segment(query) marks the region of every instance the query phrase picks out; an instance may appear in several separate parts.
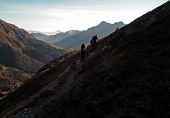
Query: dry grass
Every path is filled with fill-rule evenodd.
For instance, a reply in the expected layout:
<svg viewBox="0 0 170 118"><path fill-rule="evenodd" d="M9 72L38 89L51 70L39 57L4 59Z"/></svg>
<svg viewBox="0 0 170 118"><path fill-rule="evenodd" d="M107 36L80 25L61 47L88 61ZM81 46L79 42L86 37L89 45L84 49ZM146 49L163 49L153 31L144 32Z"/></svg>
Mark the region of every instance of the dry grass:
<svg viewBox="0 0 170 118"><path fill-rule="evenodd" d="M43 118L90 118L106 118L110 117L125 118L146 118L151 117L155 118L170 117L170 112L169 87L170 83L169 76L170 58L169 54L170 40L170 20L169 22L170 3L168 3L151 12L150 12L126 26L116 31L98 42L98 46L92 58L85 62L75 76L75 80L71 89L67 92L45 104L41 113L36 117ZM42 92L50 88L50 85L53 86L57 85L58 80L55 81L55 75L62 77L67 71L67 67L71 65L75 60L79 59L79 55L77 54L63 61L51 69L39 75L32 81L23 86L23 88L19 89L1 102L0 100L0 106L2 106L9 102L9 104L5 107L0 108L0 110L3 110L3 115L7 113L11 106L17 106L18 104L13 102L8 101L11 97L15 97L17 93L22 95L16 100L21 102L27 100L28 97L33 96L37 93ZM140 22L147 22L155 11L159 13L154 21L148 23L141 27L139 27ZM24 97L21 93L28 88L32 88L34 90L29 90ZM106 48L102 51L104 46L111 46L110 48ZM167 9L162 10L163 8Z"/></svg>
<svg viewBox="0 0 170 118"><path fill-rule="evenodd" d="M13 95L13 98L17 97L18 98L18 96L15 96L15 93L22 95L17 100L15 103L9 102L4 106L6 110L2 110L4 111L0 114L2 115L3 113L3 117L8 117L12 114L15 113L21 109L27 106L29 106L29 104L32 104L35 98L37 98L39 95L48 90L50 90L57 86L59 83L63 78L69 70L70 67L75 60L79 55L76 54L71 57L68 57L68 59L63 61L56 66L55 66L47 71L43 72L38 75L37 75L29 81L27 82L17 90L13 93L9 94L6 99L2 99L1 103L0 105L4 104L4 101L9 101L9 100ZM27 94L25 94L25 90L27 90ZM18 101L20 102L17 102Z"/></svg>
<svg viewBox="0 0 170 118"><path fill-rule="evenodd" d="M154 11L147 14L138 19L134 22L120 29L102 40L99 41L97 50L95 50L95 54L92 59L85 63L81 68L80 72L76 75L76 79L74 87L67 93L64 94L58 98L45 105L41 115L38 117L43 118L48 117L50 118L55 117L64 118L75 117L73 118L79 117L83 118L92 117L102 118L107 117L111 117L115 116L119 118L122 117L165 117L169 117L170 112L169 107L170 102L168 99L170 96L168 87L170 82L169 77L169 65L170 65L168 53L170 44L169 40L170 36L169 28L163 28L170 24L168 19L168 15L163 16L165 18L159 17L153 22L153 21L144 26L139 28L138 26L142 21L146 22L151 15L155 13L155 9ZM157 10L162 14L166 14L170 10L169 4L164 6L158 9L166 8L165 12ZM102 51L102 48L107 45L111 45L111 48ZM130 27L131 31L126 32ZM160 19L164 19L164 24L162 20Z"/></svg>

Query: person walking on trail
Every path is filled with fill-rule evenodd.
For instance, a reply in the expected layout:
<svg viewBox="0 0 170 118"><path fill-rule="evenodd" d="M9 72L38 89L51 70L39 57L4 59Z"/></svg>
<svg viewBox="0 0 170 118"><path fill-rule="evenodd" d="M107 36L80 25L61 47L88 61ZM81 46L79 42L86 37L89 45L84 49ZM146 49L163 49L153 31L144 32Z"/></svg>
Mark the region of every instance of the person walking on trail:
<svg viewBox="0 0 170 118"><path fill-rule="evenodd" d="M95 36L92 37L91 42L90 40L92 50L96 49L97 47L97 42L98 38L96 34Z"/></svg>
<svg viewBox="0 0 170 118"><path fill-rule="evenodd" d="M81 61L84 61L84 57L87 50L85 45L84 42L81 46Z"/></svg>

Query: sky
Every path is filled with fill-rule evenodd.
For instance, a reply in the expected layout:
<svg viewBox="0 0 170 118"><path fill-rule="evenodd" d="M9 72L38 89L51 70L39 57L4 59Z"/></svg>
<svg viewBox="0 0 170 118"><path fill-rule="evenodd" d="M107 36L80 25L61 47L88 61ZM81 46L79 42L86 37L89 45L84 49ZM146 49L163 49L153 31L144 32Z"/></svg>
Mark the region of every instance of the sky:
<svg viewBox="0 0 170 118"><path fill-rule="evenodd" d="M109 23L113 23L121 21L127 24L131 22L142 15L152 10L168 1L169 0L0 0L0 19L17 26L28 31L33 30L31 31L50 32L57 31L59 30L63 32L70 30L81 30L79 31L85 30L93 26L100 24L100 22L105 21Z"/></svg>

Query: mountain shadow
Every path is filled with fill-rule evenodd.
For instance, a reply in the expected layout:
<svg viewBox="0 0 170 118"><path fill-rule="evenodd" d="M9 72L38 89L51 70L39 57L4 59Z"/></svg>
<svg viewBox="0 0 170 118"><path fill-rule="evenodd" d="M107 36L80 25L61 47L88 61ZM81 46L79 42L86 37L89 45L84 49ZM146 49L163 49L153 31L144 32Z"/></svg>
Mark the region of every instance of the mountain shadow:
<svg viewBox="0 0 170 118"><path fill-rule="evenodd" d="M170 118L170 93L169 89L170 83L170 55L169 57L170 51L170 0L164 4L138 18L129 24L119 29L97 42L98 46L92 53L88 48L87 57L84 62L80 62L80 53L78 52L66 57L63 57L55 60L57 64L52 67L44 70L37 75L14 92L10 94L5 98L0 101L0 109L2 118L20 116L29 117L27 116L42 118L110 118L114 117L119 118ZM65 85L69 85L69 89L66 89L62 94L61 91ZM70 84L66 81L72 76L74 81Z"/></svg>

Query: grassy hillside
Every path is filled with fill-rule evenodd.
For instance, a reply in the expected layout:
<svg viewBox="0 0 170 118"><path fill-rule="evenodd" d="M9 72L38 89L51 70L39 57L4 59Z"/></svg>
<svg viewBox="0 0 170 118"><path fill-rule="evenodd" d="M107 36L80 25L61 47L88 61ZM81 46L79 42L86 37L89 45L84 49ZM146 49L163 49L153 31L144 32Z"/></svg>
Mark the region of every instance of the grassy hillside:
<svg viewBox="0 0 170 118"><path fill-rule="evenodd" d="M6 23L5 21L1 20L0 21L0 58L0 63L4 65L9 67L13 67L21 70L25 72L33 74L34 73L41 67L46 63L47 63L55 58L57 58L63 54L67 53L67 49L54 47L49 44L43 42L37 39L24 30L19 28L16 26L12 24Z"/></svg>
<svg viewBox="0 0 170 118"><path fill-rule="evenodd" d="M37 39L24 30L19 28L16 26L12 24L6 23L5 21L1 20L0 21L0 64L4 65L5 68L11 67L10 72L6 70L1 72L0 70L0 82L1 80L0 87L0 92L5 92L10 90L14 90L18 87L25 82L25 80L30 78L30 74L34 74L44 65L55 58L57 58L63 54L71 50L63 48L57 46L53 46L49 44L43 42ZM3 76L4 72L7 77L3 77L4 75ZM23 78L22 79L22 80L19 79Z"/></svg>
<svg viewBox="0 0 170 118"><path fill-rule="evenodd" d="M56 61L55 66L50 66L28 81L22 85L22 86L12 93L11 93L5 98L1 100L0 101L0 112L1 110L0 116L9 117L10 114L11 116L11 113L15 113L16 111L21 109L25 107L31 106L35 106L37 99L46 92L52 92L53 87L56 87L62 80L65 75L67 75L68 71L68 69L75 61L75 60L79 58L79 54L78 53L74 53L67 56L66 54L66 59L61 58L54 60ZM12 98L15 98L15 100L10 99ZM49 65L47 64L46 64L47 66ZM9 104L6 104L7 103Z"/></svg>
<svg viewBox="0 0 170 118"><path fill-rule="evenodd" d="M37 115L40 118L113 118L166 118L170 117L170 78L169 80L170 72L170 55L169 57L170 49L170 20L168 19L170 16L170 2L168 2L163 5L144 15L136 19L136 20L106 37L98 41L98 46L91 58L84 62L79 68L74 70L76 73L71 88L59 96L55 96L47 102L45 102ZM48 68L42 71L31 80L4 99L0 100L0 107L1 115L3 118L16 114L22 109L37 105L36 100L40 98L47 99L61 85L65 78L68 78L70 69L80 57L79 52L57 61L56 65ZM15 98L15 100L11 100L11 98Z"/></svg>
<svg viewBox="0 0 170 118"><path fill-rule="evenodd" d="M5 96L9 93L12 92L19 87L26 81L31 78L30 76L22 71L18 70L18 69L6 67L0 64L0 92L1 94L0 99Z"/></svg>
<svg viewBox="0 0 170 118"><path fill-rule="evenodd" d="M57 117L58 118L68 118L72 117L77 118L81 117L82 118L106 118L111 117L122 118L133 118L137 117L142 118L146 118L150 117L155 118L170 117L170 93L169 89L170 83L170 72L169 74L170 58L169 54L170 52L170 20L168 19L170 16L170 2L167 2L166 4L144 15L136 20L125 27L115 32L99 42L100 45L96 51L96 53L92 60L86 63L85 65L77 75L75 84L69 92L50 102L45 105L43 111L39 117L42 118L48 117L49 118ZM102 50L102 48L106 46L109 47Z"/></svg>

